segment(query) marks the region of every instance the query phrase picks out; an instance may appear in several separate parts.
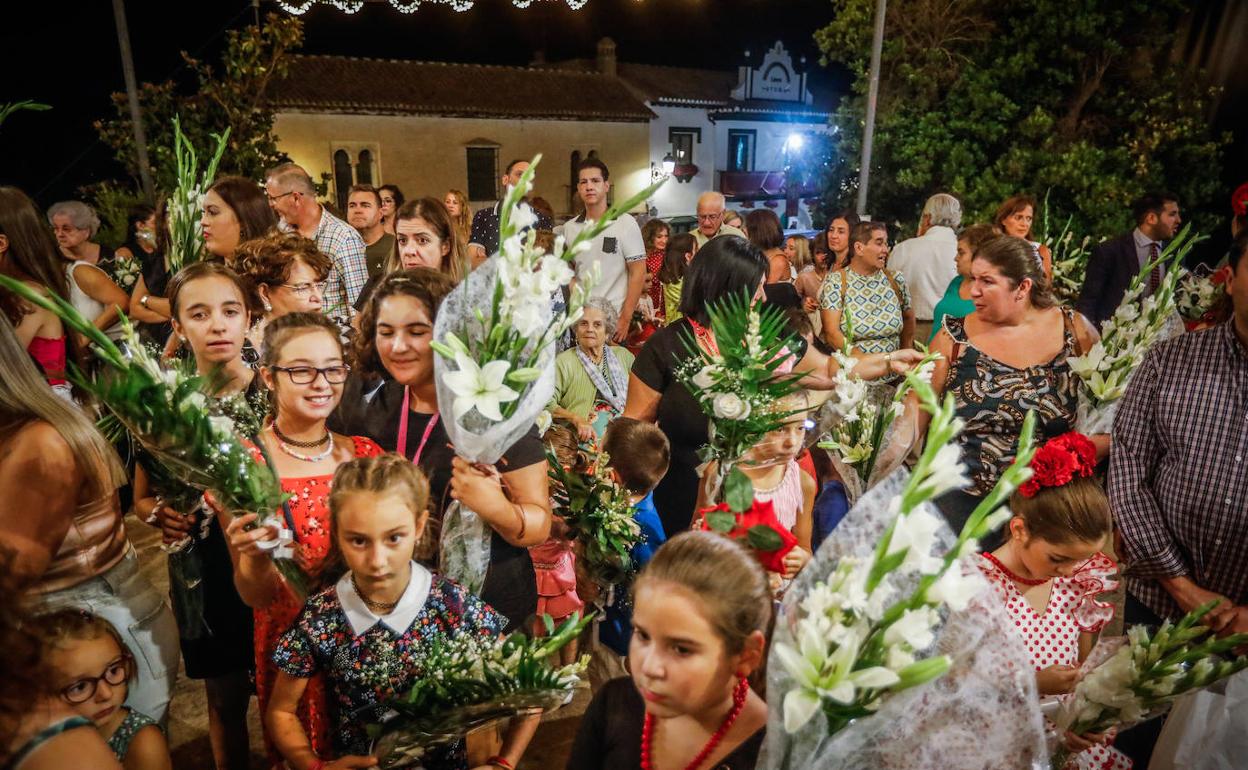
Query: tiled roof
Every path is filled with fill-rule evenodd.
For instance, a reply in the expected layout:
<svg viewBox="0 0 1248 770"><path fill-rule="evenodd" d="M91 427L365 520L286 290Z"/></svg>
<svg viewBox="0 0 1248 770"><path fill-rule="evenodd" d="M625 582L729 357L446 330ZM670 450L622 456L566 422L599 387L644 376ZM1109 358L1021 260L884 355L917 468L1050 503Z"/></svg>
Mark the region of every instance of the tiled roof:
<svg viewBox="0 0 1248 770"><path fill-rule="evenodd" d="M715 70L623 62L618 62L617 69L619 77L628 83L641 98L652 103L698 107L713 107L727 104L730 100L730 93L738 84L737 70ZM596 71L596 61L591 59L576 59L542 65L560 71Z"/></svg>
<svg viewBox="0 0 1248 770"><path fill-rule="evenodd" d="M381 114L419 114L481 118L532 118L637 122L650 120L655 115L623 81L594 72L488 65L301 55L293 58L288 76L269 85L268 102L276 110L343 112Z"/></svg>

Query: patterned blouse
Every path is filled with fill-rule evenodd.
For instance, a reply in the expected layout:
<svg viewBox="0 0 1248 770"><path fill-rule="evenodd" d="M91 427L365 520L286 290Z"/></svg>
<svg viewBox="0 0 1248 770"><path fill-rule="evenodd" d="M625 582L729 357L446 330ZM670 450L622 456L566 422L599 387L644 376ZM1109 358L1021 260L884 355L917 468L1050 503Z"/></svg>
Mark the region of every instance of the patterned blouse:
<svg viewBox="0 0 1248 770"><path fill-rule="evenodd" d="M1037 412L1036 444L1073 430L1075 426L1079 380L1070 369L1068 358L1079 354L1072 309L1063 308L1064 333L1062 350L1049 362L1019 369L1000 362L978 350L966 336L965 319L945 316L944 327L954 341L954 353L944 391L954 395L957 415L967 425L958 439L962 446L962 460L967 465L972 485L965 491L981 498L990 491L1006 468L1012 463L1025 416L1030 409Z"/></svg>
<svg viewBox="0 0 1248 770"><path fill-rule="evenodd" d="M885 270L880 270L869 276L864 276L851 269L829 273L823 281L819 294L819 305L823 310L842 311L847 305L848 311L841 314L841 330L844 334L849 327L848 323L852 318L854 346L865 353L886 353L899 349L903 323L903 313L912 307L909 291L903 276L899 273L891 274L898 287L895 291ZM845 277L847 299L842 297L842 272Z"/></svg>
<svg viewBox="0 0 1248 770"><path fill-rule="evenodd" d="M124 764L131 742L141 730L149 726L156 725L155 721L141 713L132 709L126 708L127 714L121 723L114 732L107 740L107 744L119 761Z"/></svg>
<svg viewBox="0 0 1248 770"><path fill-rule="evenodd" d="M435 575L423 606L405 632L398 634L381 621L356 636L334 586L310 597L292 627L279 640L271 656L276 669L294 677L309 678L320 672L327 681L335 724L333 742L338 755L367 755L371 741L365 730L366 724L379 721L380 714L369 712L407 690L424 674L424 661L437 640L463 633L486 635L500 634L507 621L489 606L459 586ZM444 763L434 762L431 767L467 767L461 744Z"/></svg>

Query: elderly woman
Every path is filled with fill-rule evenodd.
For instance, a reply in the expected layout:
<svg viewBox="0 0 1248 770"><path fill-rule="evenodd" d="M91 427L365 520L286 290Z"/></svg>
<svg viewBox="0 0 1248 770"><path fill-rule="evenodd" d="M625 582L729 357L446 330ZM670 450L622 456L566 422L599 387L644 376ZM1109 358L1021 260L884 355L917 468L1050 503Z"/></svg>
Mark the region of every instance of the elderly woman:
<svg viewBox="0 0 1248 770"><path fill-rule="evenodd" d="M67 260L87 262L109 271L115 257L113 250L93 240L98 233L101 223L99 217L91 206L79 201L61 201L51 206L47 212L47 217L63 255Z"/></svg>
<svg viewBox="0 0 1248 770"><path fill-rule="evenodd" d="M63 267L68 281L68 299L79 312L115 339L120 338L122 328L117 324L120 310L129 306L129 298L114 280L115 260L113 250L91 241L98 231L101 221L90 206L76 201L65 201L53 205L48 211L48 219L52 226L65 263Z"/></svg>
<svg viewBox="0 0 1248 770"><path fill-rule="evenodd" d="M575 326L576 346L556 356L556 389L549 408L553 417L567 419L576 425L579 437L583 441L602 437L609 421L622 413L626 400L629 374L634 358L633 354L621 347L607 345L618 325L618 315L614 305L602 298L595 298L586 303L582 316Z"/></svg>

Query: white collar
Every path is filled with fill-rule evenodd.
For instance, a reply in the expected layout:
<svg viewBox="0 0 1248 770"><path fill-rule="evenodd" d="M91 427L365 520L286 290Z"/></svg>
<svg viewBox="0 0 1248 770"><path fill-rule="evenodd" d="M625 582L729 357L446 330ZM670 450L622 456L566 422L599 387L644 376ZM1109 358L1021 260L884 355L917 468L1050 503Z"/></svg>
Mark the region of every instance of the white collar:
<svg viewBox="0 0 1248 770"><path fill-rule="evenodd" d="M388 615L380 616L371 611L355 589L349 571L338 581L335 588L339 602L355 636L359 636L381 622L397 634L405 633L422 609L431 589L432 573L412 560L410 581L395 607Z"/></svg>

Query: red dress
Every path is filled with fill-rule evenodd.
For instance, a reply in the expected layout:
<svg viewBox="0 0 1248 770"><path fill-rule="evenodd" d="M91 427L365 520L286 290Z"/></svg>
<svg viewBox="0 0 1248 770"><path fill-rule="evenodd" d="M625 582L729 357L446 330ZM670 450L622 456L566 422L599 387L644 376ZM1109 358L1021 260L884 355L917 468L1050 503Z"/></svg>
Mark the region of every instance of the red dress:
<svg viewBox="0 0 1248 770"><path fill-rule="evenodd" d="M1070 576L1054 578L1048 603L1043 613L1036 611L1019 590L1013 581L989 560L981 557L978 566L1000 596L1024 643L1036 671L1055 665L1079 666L1079 640L1081 632L1097 633L1113 618L1113 605L1098 599L1098 595L1113 590L1118 584L1113 578L1118 566L1107 556L1098 552ZM1097 745L1070 758L1064 770L1131 770L1131 760L1110 746Z"/></svg>
<svg viewBox="0 0 1248 770"><path fill-rule="evenodd" d="M282 490L292 496L288 504L294 524L299 559L306 573L313 574L320 569L328 553L330 544L330 526L328 498L333 472L324 475L281 479ZM270 657L281 635L292 626L304 605L284 584L280 597L265 608L254 610L256 661L256 688L261 715L265 713L278 673ZM299 706L298 715L315 753L319 756L333 756L332 731L334 724L333 714L329 709L330 699L322 677L318 675L310 679ZM354 435L354 457L382 455L383 450L370 439ZM283 766L281 757L274 747L266 729L264 735L267 749L273 766Z"/></svg>
<svg viewBox="0 0 1248 770"><path fill-rule="evenodd" d="M646 258L646 269L650 279L649 294L657 317L661 319L665 316L665 308L663 294L663 289L658 276L661 270L665 255L664 251L655 250L650 252Z"/></svg>

